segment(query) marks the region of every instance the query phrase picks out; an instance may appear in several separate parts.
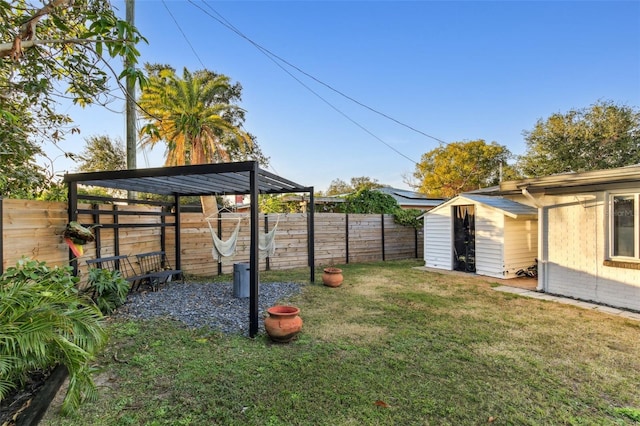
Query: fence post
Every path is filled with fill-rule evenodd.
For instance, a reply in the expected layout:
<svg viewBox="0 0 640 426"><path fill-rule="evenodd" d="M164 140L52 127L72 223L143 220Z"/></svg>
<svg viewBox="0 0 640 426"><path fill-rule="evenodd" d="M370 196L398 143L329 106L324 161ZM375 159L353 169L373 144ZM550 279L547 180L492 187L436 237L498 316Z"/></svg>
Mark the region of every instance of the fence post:
<svg viewBox="0 0 640 426"><path fill-rule="evenodd" d="M381 234L382 240L381 238L382 246L382 261L384 261L386 260L385 249L385 236L384 217L386 215L382 214L381 215Z"/></svg>
<svg viewBox="0 0 640 426"><path fill-rule="evenodd" d="M349 256L350 258L349 251L349 215L347 212L345 215L345 238L346 258L346 264L349 264Z"/></svg>

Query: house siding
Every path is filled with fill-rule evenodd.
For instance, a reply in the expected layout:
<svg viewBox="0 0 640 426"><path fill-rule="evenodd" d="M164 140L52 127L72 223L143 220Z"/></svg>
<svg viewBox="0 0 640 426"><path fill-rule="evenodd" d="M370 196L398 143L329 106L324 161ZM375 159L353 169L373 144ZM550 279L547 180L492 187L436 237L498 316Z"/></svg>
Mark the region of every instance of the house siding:
<svg viewBox="0 0 640 426"><path fill-rule="evenodd" d="M606 229L607 225L606 206L606 195L603 191L595 193L547 198L543 210L544 219L547 225L543 250L545 262L542 287L547 292L629 309L640 310L640 270L627 269L604 265L606 253Z"/></svg>
<svg viewBox="0 0 640 426"><path fill-rule="evenodd" d="M424 254L425 266L435 268L449 270L453 270L452 253L452 246L451 241L452 237L451 208L444 208L436 212L424 216Z"/></svg>
<svg viewBox="0 0 640 426"><path fill-rule="evenodd" d="M503 213L495 209L485 207L476 203L475 228L475 243L476 265L476 273L482 275L499 278L503 278L504 234L503 229L504 221L504 217Z"/></svg>
<svg viewBox="0 0 640 426"><path fill-rule="evenodd" d="M521 269L525 269L535 263L535 260L538 256L538 220L513 219L509 217L505 217L504 260L503 272L505 278L513 278L517 276L516 272Z"/></svg>

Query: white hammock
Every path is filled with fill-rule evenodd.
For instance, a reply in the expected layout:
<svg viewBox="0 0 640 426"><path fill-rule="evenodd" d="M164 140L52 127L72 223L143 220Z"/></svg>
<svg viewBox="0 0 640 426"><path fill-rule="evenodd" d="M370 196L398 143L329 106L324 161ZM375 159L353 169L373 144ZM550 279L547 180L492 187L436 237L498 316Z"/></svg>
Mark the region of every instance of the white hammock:
<svg viewBox="0 0 640 426"><path fill-rule="evenodd" d="M220 240L210 221L217 219L212 217L207 217L206 220L208 224L213 241L212 256L218 263L222 263L225 258L231 258L235 255L240 225L242 218L237 218L238 222L230 237L226 240ZM275 236L280 217L279 214L276 223L272 230L266 233L259 233L259 241L258 245L259 251L259 259L264 259L268 257L272 257L275 253L276 247L275 240ZM225 218L217 218L220 220Z"/></svg>
<svg viewBox="0 0 640 426"><path fill-rule="evenodd" d="M276 223L272 230L266 233L259 233L259 258L262 259L273 256L276 250L275 239L276 230L278 225L280 216L278 216Z"/></svg>
<svg viewBox="0 0 640 426"><path fill-rule="evenodd" d="M214 219L207 216L206 220L208 224L212 238L214 247L212 249L212 255L214 259L221 263L224 258L230 258L235 254L237 241L240 228L240 223L242 218L238 218L236 226L230 237L226 240L221 240L216 233L211 223L210 219Z"/></svg>

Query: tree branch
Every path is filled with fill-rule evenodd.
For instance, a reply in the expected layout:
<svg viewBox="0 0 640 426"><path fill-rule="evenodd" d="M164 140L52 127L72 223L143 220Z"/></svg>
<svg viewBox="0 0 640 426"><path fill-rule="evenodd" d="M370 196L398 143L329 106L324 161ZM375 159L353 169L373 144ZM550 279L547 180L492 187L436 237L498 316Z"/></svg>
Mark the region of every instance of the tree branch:
<svg viewBox="0 0 640 426"><path fill-rule="evenodd" d="M76 38L66 39L58 39L26 40L22 41L18 36L12 43L0 43L0 57L10 56L15 60L20 58L15 56L16 43L20 44L17 48L20 52L24 49L33 47L37 45L46 44L66 44L68 43L83 44L105 42L105 40L83 39ZM107 42L127 42L127 40L118 40L111 39Z"/></svg>
<svg viewBox="0 0 640 426"><path fill-rule="evenodd" d="M28 41L35 41L36 31L36 27L41 18L51 13L57 7L67 8L72 6L74 0L51 0L50 2L34 13L35 14L20 27L20 32L10 44L10 50L7 52L0 50L0 57L9 56L15 61L19 59L23 54L22 47L26 47L25 44Z"/></svg>

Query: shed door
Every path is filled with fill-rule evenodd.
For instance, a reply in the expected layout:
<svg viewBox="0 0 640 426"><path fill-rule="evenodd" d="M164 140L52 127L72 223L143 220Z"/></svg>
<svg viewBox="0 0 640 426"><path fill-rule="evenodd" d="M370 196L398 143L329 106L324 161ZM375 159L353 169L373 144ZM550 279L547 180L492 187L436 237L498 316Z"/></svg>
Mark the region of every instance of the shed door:
<svg viewBox="0 0 640 426"><path fill-rule="evenodd" d="M459 206L453 206L453 224L454 238L453 242L454 246L454 255L453 264L455 270L470 272L475 272L475 210L474 205L461 205Z"/></svg>

